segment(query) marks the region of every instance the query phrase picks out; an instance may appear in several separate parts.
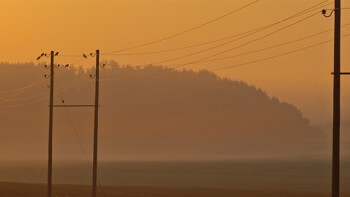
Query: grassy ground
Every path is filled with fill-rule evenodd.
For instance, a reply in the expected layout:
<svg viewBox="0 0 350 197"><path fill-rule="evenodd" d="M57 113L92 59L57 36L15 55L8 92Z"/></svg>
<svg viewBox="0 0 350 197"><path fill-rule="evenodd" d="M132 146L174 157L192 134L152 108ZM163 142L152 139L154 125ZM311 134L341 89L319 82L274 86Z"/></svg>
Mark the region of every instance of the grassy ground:
<svg viewBox="0 0 350 197"><path fill-rule="evenodd" d="M309 192L275 191L241 190L210 188L200 188L196 187L190 188L162 187L120 186L103 186L99 191L98 196L105 197L198 197L230 197L234 196L241 197L274 197L278 196L289 197L326 197L330 196L329 193ZM0 197L46 197L46 185L42 184L7 183L0 183ZM91 187L82 185L53 185L53 197L89 197L91 193ZM350 197L350 194L342 194L342 197Z"/></svg>

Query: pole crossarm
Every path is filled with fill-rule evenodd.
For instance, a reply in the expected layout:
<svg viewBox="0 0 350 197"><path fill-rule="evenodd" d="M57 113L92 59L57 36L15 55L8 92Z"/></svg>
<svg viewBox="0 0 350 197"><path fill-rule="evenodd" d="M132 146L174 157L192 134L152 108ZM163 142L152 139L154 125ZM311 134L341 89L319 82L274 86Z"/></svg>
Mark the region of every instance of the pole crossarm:
<svg viewBox="0 0 350 197"><path fill-rule="evenodd" d="M57 108L62 107L95 107L95 105L54 105L51 107L59 107Z"/></svg>
<svg viewBox="0 0 350 197"><path fill-rule="evenodd" d="M336 74L343 75L350 75L350 72L341 72L339 73ZM334 75L336 73L333 72L330 74Z"/></svg>

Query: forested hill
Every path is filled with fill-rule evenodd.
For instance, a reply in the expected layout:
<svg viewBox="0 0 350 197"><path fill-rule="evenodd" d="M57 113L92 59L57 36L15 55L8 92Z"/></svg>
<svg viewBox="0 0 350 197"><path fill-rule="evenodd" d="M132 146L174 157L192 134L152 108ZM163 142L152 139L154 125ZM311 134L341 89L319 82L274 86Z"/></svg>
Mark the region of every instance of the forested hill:
<svg viewBox="0 0 350 197"><path fill-rule="evenodd" d="M295 106L270 97L262 90L243 82L220 78L216 75L207 71L194 72L189 70L178 71L157 66L142 68L127 66L119 66L113 62L101 70L99 154L101 159L116 160L134 160L155 159L159 160L206 159L234 159L245 158L318 156L330 147L321 131L310 126L309 122ZM0 68L0 123L1 127L0 138L0 151L1 159L45 159L47 149L49 80L42 77L50 71L41 66L30 64L11 64L1 63ZM54 120L54 153L56 159L84 159L82 149L90 155L92 143L93 121L93 109L67 109L55 109ZM94 80L89 77L93 70L84 71L80 69L65 69L60 67L56 70L55 81L55 103L60 104L63 97L64 104L94 104Z"/></svg>

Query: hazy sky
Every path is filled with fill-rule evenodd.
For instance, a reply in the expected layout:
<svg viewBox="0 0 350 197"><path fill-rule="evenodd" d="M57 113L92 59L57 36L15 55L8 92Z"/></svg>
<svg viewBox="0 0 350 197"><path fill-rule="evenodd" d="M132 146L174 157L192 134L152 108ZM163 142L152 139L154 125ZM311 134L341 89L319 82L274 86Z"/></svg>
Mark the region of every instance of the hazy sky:
<svg viewBox="0 0 350 197"><path fill-rule="evenodd" d="M81 53L93 52L97 48L101 49L101 53L123 49L166 37L206 22L245 5L254 0L117 0L113 1L93 0L86 1L68 0L45 0L40 1L28 0L0 0L0 13L2 29L0 33L0 61L20 62L25 61L33 61L42 52L47 52L51 50L60 51L62 55L76 55L80 57L58 57L56 62L67 63L79 62ZM242 80L255 85L267 91L269 95L276 96L282 100L296 105L306 117L310 118L313 124L324 124L331 121L332 81L332 70L333 46L332 42L282 57L231 69L216 71L221 76L225 76L233 79ZM259 2L243 10L216 22L183 35L157 44L125 52L126 53L138 53L171 49L214 40L240 33L278 21L297 13L318 3L323 0L260 0ZM333 28L333 17L325 18L320 13L302 22L261 40L216 57L224 57L267 47L296 39ZM254 54L213 62L196 64L184 67L195 69L205 68L210 69L234 65L272 56L332 39L332 31L327 33L285 46ZM149 55L109 56L102 56L103 61L113 59L122 64L143 65L157 62L185 55L205 49L224 42L219 42L212 44L173 52ZM173 65L194 61L234 47L264 35L315 13L315 11L240 41L235 42L202 53L178 60L164 63L164 65ZM350 77L344 77L342 89L343 93L343 119L350 120L350 88ZM350 71L350 58L347 54L350 48L350 36L342 40L342 64L343 71ZM343 10L343 24L350 23L350 10ZM88 66L94 64L92 59L80 63ZM350 0L343 0L343 7L350 7ZM343 28L344 35L350 33L350 26ZM326 7L332 8L333 4Z"/></svg>

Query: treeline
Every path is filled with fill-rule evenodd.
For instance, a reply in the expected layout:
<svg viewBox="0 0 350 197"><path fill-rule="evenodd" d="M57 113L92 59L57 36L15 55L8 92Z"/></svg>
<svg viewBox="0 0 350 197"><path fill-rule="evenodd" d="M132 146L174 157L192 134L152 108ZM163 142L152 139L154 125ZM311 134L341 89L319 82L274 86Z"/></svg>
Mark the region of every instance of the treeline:
<svg viewBox="0 0 350 197"><path fill-rule="evenodd" d="M225 159L281 157L316 157L324 154L328 147L326 139L321 131L310 126L309 122L295 106L280 101L260 89L242 82L219 77L213 73L205 70L197 72L190 70L179 71L159 66L135 67L126 65L122 66L110 61L105 68L101 70L101 93L99 150L101 159L112 160L133 160L156 159L162 160L203 159ZM0 153L6 159L27 158L42 159L46 157L48 102L48 80L42 77L49 72L41 65L35 67L32 63L22 64L11 64L1 63L0 68L0 96L5 98L8 90L21 88L37 79L43 78L34 86L10 100L0 103L1 110L0 119L2 127L0 135ZM93 123L93 111L88 109L69 109L68 115L64 109L55 109L54 132L56 159L83 159L78 140L86 151L91 150ZM65 104L92 104L94 97L94 80L88 76L93 73L93 69L72 68L66 69L58 68L56 72L55 103L61 103L63 98ZM76 130L74 134L69 118L73 120ZM25 104L41 100L31 104Z"/></svg>

